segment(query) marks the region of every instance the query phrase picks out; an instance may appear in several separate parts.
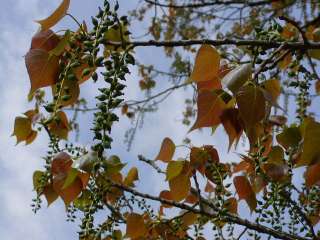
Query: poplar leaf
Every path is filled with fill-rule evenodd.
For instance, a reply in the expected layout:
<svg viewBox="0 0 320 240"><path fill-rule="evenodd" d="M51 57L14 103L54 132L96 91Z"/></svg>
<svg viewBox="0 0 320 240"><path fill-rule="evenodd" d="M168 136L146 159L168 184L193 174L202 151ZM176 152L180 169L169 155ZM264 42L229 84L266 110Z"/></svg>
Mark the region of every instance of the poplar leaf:
<svg viewBox="0 0 320 240"><path fill-rule="evenodd" d="M247 64L241 65L234 69L224 76L225 77L221 80L224 86L228 88L231 92L236 93L247 81L251 79L252 75L252 67L251 63L249 63Z"/></svg>
<svg viewBox="0 0 320 240"><path fill-rule="evenodd" d="M217 50L213 47L209 45L202 45L198 51L195 61L194 68L192 73L190 77L193 81L198 82L212 81L213 82L220 82L218 76L220 65L220 56Z"/></svg>
<svg viewBox="0 0 320 240"><path fill-rule="evenodd" d="M60 40L59 36L56 34L51 30L47 30L45 31L39 32L34 35L31 42L31 48L29 49L41 49L47 52L48 52L55 48L59 44Z"/></svg>
<svg viewBox="0 0 320 240"><path fill-rule="evenodd" d="M133 182L139 180L138 171L139 170L135 167L134 167L130 169L124 181L124 184L128 186L132 187L134 186Z"/></svg>
<svg viewBox="0 0 320 240"><path fill-rule="evenodd" d="M70 129L69 127L69 123L67 117L65 113L61 111L60 111L58 112L57 112L56 116L48 126L50 132L54 135L62 139L63 139L67 140L68 136L68 133Z"/></svg>
<svg viewBox="0 0 320 240"><path fill-rule="evenodd" d="M38 22L41 26L41 31L47 30L54 26L55 25L66 15L70 4L70 0L63 0L59 7L48 17L46 19L35 21Z"/></svg>
<svg viewBox="0 0 320 240"><path fill-rule="evenodd" d="M302 151L301 159L297 162L297 166L308 165L319 160L320 158L320 147L319 149L320 143L320 123L319 123L312 119L305 119L303 124L305 125L304 130L303 138L304 138L303 144Z"/></svg>
<svg viewBox="0 0 320 240"><path fill-rule="evenodd" d="M263 119L265 116L266 111L265 107L265 99L263 93L259 87L252 85L247 85L242 87L241 88L237 93L236 98L236 99L239 109L240 114L245 124L246 128L248 128L254 125Z"/></svg>
<svg viewBox="0 0 320 240"><path fill-rule="evenodd" d="M130 213L127 217L126 236L132 239L137 239L135 238L143 237L147 231L142 215L134 213Z"/></svg>
<svg viewBox="0 0 320 240"><path fill-rule="evenodd" d="M162 143L160 150L160 151L155 159L156 160L160 160L164 162L168 162L172 160L175 150L176 147L172 140L169 138L165 138Z"/></svg>
<svg viewBox="0 0 320 240"><path fill-rule="evenodd" d="M169 181L180 174L183 169L184 165L184 161L170 161L167 166L166 173L166 180Z"/></svg>
<svg viewBox="0 0 320 240"><path fill-rule="evenodd" d="M53 188L52 184L45 186L44 189L43 193L47 201L47 206L49 207L59 196L55 191Z"/></svg>
<svg viewBox="0 0 320 240"><path fill-rule="evenodd" d="M231 147L235 140L237 146L237 144L242 134L244 128L244 124L240 116L239 110L235 108L229 108L225 110L224 110L220 118L229 139L229 143L228 150L229 151Z"/></svg>
<svg viewBox="0 0 320 240"><path fill-rule="evenodd" d="M279 134L276 137L277 141L286 149L287 149L290 147L297 147L302 138L300 131L298 127L292 126L293 127L286 128Z"/></svg>
<svg viewBox="0 0 320 240"><path fill-rule="evenodd" d="M176 201L180 201L184 199L188 196L190 189L191 185L189 177L187 174L180 174L180 175L170 180L169 183L170 191L172 195L172 198Z"/></svg>
<svg viewBox="0 0 320 240"><path fill-rule="evenodd" d="M25 57L25 61L30 80L31 86L30 94L34 93L37 89L55 84L58 78L59 70L59 61L58 57L54 56L50 56L49 53L44 50L40 49L32 49L27 53Z"/></svg>
<svg viewBox="0 0 320 240"><path fill-rule="evenodd" d="M243 199L246 201L252 212L256 207L257 205L256 197L254 192L252 188L250 183L245 176L236 176L234 179L234 184L238 195L240 200Z"/></svg>
<svg viewBox="0 0 320 240"><path fill-rule="evenodd" d="M316 184L320 181L320 173L319 175L320 169L320 163L318 163L308 166L304 176L305 176L305 182L307 187L309 188Z"/></svg>
<svg viewBox="0 0 320 240"><path fill-rule="evenodd" d="M199 128L208 127L212 127L221 123L220 117L223 111L226 107L226 105L222 99L215 92L207 90L203 90L198 93L197 104L198 111L197 112L197 118L194 124L189 131L189 132Z"/></svg>

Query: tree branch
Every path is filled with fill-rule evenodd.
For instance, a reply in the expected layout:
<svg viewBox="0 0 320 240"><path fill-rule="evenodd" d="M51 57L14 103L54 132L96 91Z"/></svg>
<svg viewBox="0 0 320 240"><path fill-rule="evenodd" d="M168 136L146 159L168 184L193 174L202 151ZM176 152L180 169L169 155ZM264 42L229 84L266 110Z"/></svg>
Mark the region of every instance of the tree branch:
<svg viewBox="0 0 320 240"><path fill-rule="evenodd" d="M133 48L143 46L166 47L179 47L197 45L207 44L215 46L230 45L239 46L263 47L264 49L279 48L282 44L284 49L301 50L316 49L320 49L320 43L311 41L307 44L301 41L293 42L286 42L276 41L241 39L243 40L231 39L221 39L217 40L207 39L193 39L189 40L164 41L147 40L149 41L133 41L124 43L130 48ZM104 41L104 44L113 46L117 47L121 47L123 43L108 41Z"/></svg>
<svg viewBox="0 0 320 240"><path fill-rule="evenodd" d="M275 230L265 226L251 222L245 219L227 213L224 217L226 221L247 227L248 228L274 237L279 239L290 240L305 240L309 238L304 238ZM138 191L118 183L112 183L113 186L130 193L136 196L142 197L142 198L156 201L182 209L198 214L206 216L210 218L214 218L217 217L216 214L213 214L206 211L202 211L198 209L195 209L192 207L183 203L179 203L171 200L167 200L162 198L139 192ZM206 202L209 206L211 206L210 202Z"/></svg>
<svg viewBox="0 0 320 240"><path fill-rule="evenodd" d="M197 3L193 3L181 5L175 4L169 4L159 3L156 1L149 0L145 0L146 3L152 4L156 6L170 8L200 8L212 6L221 5L230 5L239 4L244 5L250 7L264 5L269 4L277 0L269 0L255 1L239 0L231 0L227 1L223 0L218 0L209 2Z"/></svg>

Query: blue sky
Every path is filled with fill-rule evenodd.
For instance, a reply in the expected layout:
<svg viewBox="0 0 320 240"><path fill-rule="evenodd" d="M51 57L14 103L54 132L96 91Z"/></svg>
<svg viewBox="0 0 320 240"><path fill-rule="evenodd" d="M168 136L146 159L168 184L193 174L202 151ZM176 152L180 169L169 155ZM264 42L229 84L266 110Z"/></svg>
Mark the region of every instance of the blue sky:
<svg viewBox="0 0 320 240"><path fill-rule="evenodd" d="M0 109L0 153L0 235L2 239L31 239L35 240L76 239L77 224L67 223L63 204L60 200L56 202L49 208L44 207L35 216L30 208L31 200L34 196L32 189L32 175L34 170L42 168L43 162L41 158L45 153L47 140L46 135L40 134L34 143L27 147L22 144L15 146L15 138L10 137L13 129L14 118L32 107L27 101L27 95L30 85L23 58L29 47L31 37L37 31L38 25L33 21L48 16L53 9L59 4L61 0L20 0L2 2L0 13L0 44L1 48L0 70L1 74L0 89L0 101L2 105ZM118 154L129 166L138 164L141 178L138 188L145 192L158 194L160 189L166 188L167 184L147 167L137 162L137 155L142 154L149 158L154 158L158 152L162 139L168 136L179 145L189 130L180 124L185 97L191 92L179 90L161 105L159 112L150 114L146 117L144 126L138 133L130 152L126 152L126 146L123 142L125 132L131 125L128 119L124 118L113 128L114 148L108 154ZM188 135L195 145L212 144L221 150L220 158L225 162L235 158L235 154L226 155L227 143L226 135L221 134L223 130L219 129L215 135L211 136L209 131L195 132ZM91 15L95 15L97 7L101 1L95 0L72 0L69 12L80 20L89 20ZM161 49L149 48L147 49L137 49L136 55L140 62L153 63L160 69L165 69L168 64ZM144 95L138 88L139 79L136 69L132 68L132 74L128 76L126 94L127 99L143 99ZM89 114L80 116L81 122L81 137L79 143L89 147L91 140L90 128L92 116ZM81 96L93 99L97 86L88 82L81 86ZM128 9L134 9L138 1L120 0L121 11L124 12ZM71 20L66 18L54 29L77 28ZM141 26L134 26L134 34L138 36L143 34L146 30ZM166 79L158 83L159 91L167 86Z"/></svg>

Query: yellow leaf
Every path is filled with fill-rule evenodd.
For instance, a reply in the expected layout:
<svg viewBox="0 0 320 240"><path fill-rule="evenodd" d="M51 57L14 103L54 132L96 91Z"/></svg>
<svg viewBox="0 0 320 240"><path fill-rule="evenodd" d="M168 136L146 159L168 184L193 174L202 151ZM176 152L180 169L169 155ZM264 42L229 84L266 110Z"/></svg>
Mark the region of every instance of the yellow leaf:
<svg viewBox="0 0 320 240"><path fill-rule="evenodd" d="M176 146L170 138L165 138L163 141L161 146L160 151L155 159L156 160L160 160L164 162L168 162L171 161L175 151Z"/></svg>
<svg viewBox="0 0 320 240"><path fill-rule="evenodd" d="M41 26L41 31L47 30L54 26L55 25L66 15L70 4L70 0L63 0L59 7L48 17L46 19L35 21L38 22Z"/></svg>
<svg viewBox="0 0 320 240"><path fill-rule="evenodd" d="M31 125L32 123L30 119L29 118L21 117L16 117L14 125L14 131L12 135L12 136L16 136L17 140L17 144L23 141L26 141L27 145L29 143L31 143L34 138L33 136L35 131L32 130L32 126Z"/></svg>
<svg viewBox="0 0 320 240"><path fill-rule="evenodd" d="M141 237L145 236L144 235L147 231L142 215L134 213L130 213L127 217L126 236L132 239L133 239Z"/></svg>
<svg viewBox="0 0 320 240"><path fill-rule="evenodd" d="M166 173L166 180L170 181L172 179L180 174L183 169L184 163L184 161L170 161L167 166Z"/></svg>
<svg viewBox="0 0 320 240"><path fill-rule="evenodd" d="M169 181L169 185L172 196L172 198L176 201L180 201L184 199L188 196L190 189L191 185L189 177L187 174L180 174L180 175L174 178Z"/></svg>
<svg viewBox="0 0 320 240"><path fill-rule="evenodd" d="M183 215L181 220L182 222L183 227L187 227L194 224L197 221L198 215L192 212L188 212Z"/></svg>
<svg viewBox="0 0 320 240"><path fill-rule="evenodd" d="M281 88L279 80L275 79L271 79L264 82L263 81L262 87L270 94L273 101L276 102L278 98L279 97L281 92Z"/></svg>
<svg viewBox="0 0 320 240"><path fill-rule="evenodd" d="M212 81L221 81L217 77L219 73L220 63L220 56L217 50L213 47L209 45L202 45L199 50L197 54L193 71L190 77L193 81L197 82Z"/></svg>
<svg viewBox="0 0 320 240"><path fill-rule="evenodd" d="M58 57L54 56L50 56L49 53L44 50L40 49L32 49L27 53L25 57L25 61L30 80L31 86L30 94L34 93L37 89L55 84L58 78L59 70L59 61Z"/></svg>
<svg viewBox="0 0 320 240"><path fill-rule="evenodd" d="M133 182L137 180L139 180L138 171L139 170L135 167L134 167L132 168L131 168L127 175L127 176L124 181L124 184L128 186L132 187L134 186Z"/></svg>

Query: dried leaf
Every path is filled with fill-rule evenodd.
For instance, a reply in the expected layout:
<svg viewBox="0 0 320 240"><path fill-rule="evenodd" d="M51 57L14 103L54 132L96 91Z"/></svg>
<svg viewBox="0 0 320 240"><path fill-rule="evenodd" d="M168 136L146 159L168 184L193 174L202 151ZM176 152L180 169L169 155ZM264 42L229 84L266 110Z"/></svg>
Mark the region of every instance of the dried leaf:
<svg viewBox="0 0 320 240"><path fill-rule="evenodd" d="M316 164L311 165L307 167L307 169L305 173L305 182L307 187L309 188L316 184L320 181L320 173L319 175L320 169L320 163L316 163Z"/></svg>
<svg viewBox="0 0 320 240"><path fill-rule="evenodd" d="M29 49L41 49L47 52L51 51L53 49L59 44L60 40L59 36L55 34L52 30L47 30L45 31L39 32L34 35L31 42L31 48Z"/></svg>
<svg viewBox="0 0 320 240"><path fill-rule="evenodd" d="M190 180L188 175L184 174L180 174L180 175L174 178L169 181L169 185L173 200L178 201L180 201L184 199L188 196L190 189L191 185Z"/></svg>

